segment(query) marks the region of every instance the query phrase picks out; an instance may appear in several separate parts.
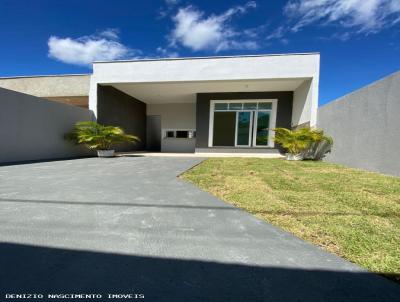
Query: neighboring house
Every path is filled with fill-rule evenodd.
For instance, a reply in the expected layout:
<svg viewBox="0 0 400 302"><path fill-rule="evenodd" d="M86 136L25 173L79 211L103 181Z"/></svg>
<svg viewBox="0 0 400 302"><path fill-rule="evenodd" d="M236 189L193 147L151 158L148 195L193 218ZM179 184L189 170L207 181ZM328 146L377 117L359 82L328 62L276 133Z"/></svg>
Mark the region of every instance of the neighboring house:
<svg viewBox="0 0 400 302"><path fill-rule="evenodd" d="M320 107L318 111L318 126L334 138L333 152L326 157L328 161L344 164L350 166L393 175L400 176L400 161L398 156L400 147L400 73L399 71L380 80Z"/></svg>
<svg viewBox="0 0 400 302"><path fill-rule="evenodd" d="M316 53L300 54L236 56L120 61L93 62L93 75L84 75L4 78L0 79L0 87L70 104L85 107L89 94L89 108L95 115L99 123L122 126L127 132L138 136L142 141L133 148L137 150L172 152L277 152L273 139L275 127L293 128L306 125L315 126L317 121L318 93L320 54ZM131 151L132 147L126 146L119 151Z"/></svg>
<svg viewBox="0 0 400 302"><path fill-rule="evenodd" d="M88 99L90 80L90 75L57 75L55 76L51 75L49 76L30 76L14 77L0 78L0 87L3 88L43 98L50 100L81 107L88 108Z"/></svg>

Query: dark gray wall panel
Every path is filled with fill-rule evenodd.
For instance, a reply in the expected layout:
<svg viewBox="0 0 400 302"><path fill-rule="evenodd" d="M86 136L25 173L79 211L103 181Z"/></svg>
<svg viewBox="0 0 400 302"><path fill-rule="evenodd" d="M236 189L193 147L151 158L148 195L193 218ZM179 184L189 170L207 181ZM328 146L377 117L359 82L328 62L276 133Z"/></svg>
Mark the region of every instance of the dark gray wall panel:
<svg viewBox="0 0 400 302"><path fill-rule="evenodd" d="M333 152L326 157L328 161L344 164L350 166L393 175L400 176L400 161L398 156L400 148L400 71L392 75L318 108L318 116L317 125L334 138Z"/></svg>
<svg viewBox="0 0 400 302"><path fill-rule="evenodd" d="M293 92L289 91L285 92L247 92L225 93L201 93L197 94L196 113L196 148L207 148L208 146L210 100L224 100L247 99L278 99L277 115L276 126L279 127L291 128L292 109L293 101Z"/></svg>
<svg viewBox="0 0 400 302"><path fill-rule="evenodd" d="M196 148L208 148L209 117L210 99L208 95L204 94L197 94L196 107Z"/></svg>
<svg viewBox="0 0 400 302"><path fill-rule="evenodd" d="M0 88L0 139L1 143L0 152L0 163L40 160L68 158L80 156L86 156L93 153L81 146L77 146L64 140L64 134L70 131L75 123L79 121L83 121L94 120L94 114L89 110L74 106L59 103L6 89Z"/></svg>
<svg viewBox="0 0 400 302"><path fill-rule="evenodd" d="M111 86L103 86L99 85L97 93L98 100L97 107L97 119L99 123L106 125L113 125L122 127L126 133L136 135L142 140L135 145L131 144L127 144L121 145L114 149L118 151L125 151L144 150L146 145L146 104L139 100L134 98Z"/></svg>
<svg viewBox="0 0 400 302"><path fill-rule="evenodd" d="M157 152L161 151L161 116L159 115L147 115L147 119L146 142L146 150L149 151Z"/></svg>

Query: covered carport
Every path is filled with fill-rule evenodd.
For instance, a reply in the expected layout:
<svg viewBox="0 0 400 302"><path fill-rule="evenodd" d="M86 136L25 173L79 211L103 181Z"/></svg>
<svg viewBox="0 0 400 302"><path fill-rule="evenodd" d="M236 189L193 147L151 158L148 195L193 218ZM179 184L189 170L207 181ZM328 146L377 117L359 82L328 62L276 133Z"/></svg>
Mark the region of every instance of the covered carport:
<svg viewBox="0 0 400 302"><path fill-rule="evenodd" d="M315 125L317 104L319 67L319 54L298 54L296 55L278 55L171 59L103 62L95 62L90 91L90 109L94 111L100 123L121 125L129 132L139 136L142 140L134 149L170 152L195 152L195 150L204 150L217 146L213 143L214 129L214 112L213 101L218 100L236 102L240 101L261 100L277 104L271 107L270 126L291 128L301 125ZM273 147L270 132L269 143L264 149ZM252 147L250 130L247 147ZM235 140L234 148L247 149L237 145Z"/></svg>

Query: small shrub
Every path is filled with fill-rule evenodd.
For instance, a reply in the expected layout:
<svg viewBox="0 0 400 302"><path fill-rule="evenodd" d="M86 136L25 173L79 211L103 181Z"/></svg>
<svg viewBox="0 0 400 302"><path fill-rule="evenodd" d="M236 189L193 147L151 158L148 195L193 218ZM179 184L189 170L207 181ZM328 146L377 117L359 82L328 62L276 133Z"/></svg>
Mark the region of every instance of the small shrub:
<svg viewBox="0 0 400 302"><path fill-rule="evenodd" d="M135 143L141 140L133 135L125 134L122 128L114 126L108 126L102 125L92 121L77 122L71 132L67 133L65 136L66 139L75 143L85 145L88 149L95 150L110 150L115 145L126 142Z"/></svg>
<svg viewBox="0 0 400 302"><path fill-rule="evenodd" d="M291 130L284 128L278 128L274 129L275 133L274 141L283 147L290 155L295 156L300 159L305 159L320 160L330 151L333 144L333 139L330 137L325 135L322 129L310 128L308 127L295 130Z"/></svg>

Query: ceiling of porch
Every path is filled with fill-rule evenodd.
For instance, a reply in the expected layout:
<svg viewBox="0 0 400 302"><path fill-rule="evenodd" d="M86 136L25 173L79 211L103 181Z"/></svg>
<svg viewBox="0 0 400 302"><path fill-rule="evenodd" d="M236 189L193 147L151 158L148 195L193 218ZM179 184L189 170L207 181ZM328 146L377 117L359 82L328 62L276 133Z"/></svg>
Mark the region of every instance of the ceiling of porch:
<svg viewBox="0 0 400 302"><path fill-rule="evenodd" d="M195 102L197 93L230 92L256 92L279 91L293 91L301 85L306 79L299 78L295 79L285 79L251 80L229 81L213 81L191 82L174 82L152 83L114 83L109 85L122 91L148 104L165 103L182 103Z"/></svg>

